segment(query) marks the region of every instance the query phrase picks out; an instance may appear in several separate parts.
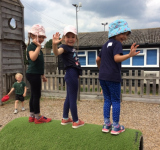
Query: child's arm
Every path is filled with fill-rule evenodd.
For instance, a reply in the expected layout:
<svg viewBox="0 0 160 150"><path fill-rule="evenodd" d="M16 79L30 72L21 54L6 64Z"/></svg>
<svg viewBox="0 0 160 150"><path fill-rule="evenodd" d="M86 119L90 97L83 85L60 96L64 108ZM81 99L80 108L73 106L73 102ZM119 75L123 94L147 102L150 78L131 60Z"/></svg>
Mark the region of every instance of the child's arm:
<svg viewBox="0 0 160 150"><path fill-rule="evenodd" d="M14 90L14 88L11 88L10 92L6 95L10 95Z"/></svg>
<svg viewBox="0 0 160 150"><path fill-rule="evenodd" d="M136 43L133 43L131 47L130 53L129 54L123 55L118 54L114 56L115 63L116 62L118 62L116 63L121 62L127 59L136 55L140 53L140 51L136 52L136 50L139 45L136 45Z"/></svg>
<svg viewBox="0 0 160 150"><path fill-rule="evenodd" d="M100 68L101 59L98 55L96 61L98 68Z"/></svg>
<svg viewBox="0 0 160 150"><path fill-rule="evenodd" d="M27 92L27 87L25 85L24 90L23 97L25 97Z"/></svg>
<svg viewBox="0 0 160 150"><path fill-rule="evenodd" d="M59 48L58 50L57 45L57 44L61 42L63 40L61 39L59 40L60 35L59 32L55 32L57 33L53 35L52 44L52 48L55 55L56 56L57 56L63 53L64 51L64 49L63 48Z"/></svg>
<svg viewBox="0 0 160 150"><path fill-rule="evenodd" d="M31 60L34 61L36 60L40 52L41 48L41 45L38 41L37 43L37 38L35 38L35 40L34 38L32 42L38 47L34 50L36 51L29 51L29 55Z"/></svg>

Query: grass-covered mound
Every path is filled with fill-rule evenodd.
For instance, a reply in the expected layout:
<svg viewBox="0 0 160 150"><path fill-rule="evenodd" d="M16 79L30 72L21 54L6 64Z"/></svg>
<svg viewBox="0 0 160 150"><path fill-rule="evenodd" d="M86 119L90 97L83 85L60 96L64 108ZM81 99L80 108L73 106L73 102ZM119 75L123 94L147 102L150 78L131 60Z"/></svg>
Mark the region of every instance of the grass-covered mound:
<svg viewBox="0 0 160 150"><path fill-rule="evenodd" d="M106 150L138 150L140 146L140 140L143 145L142 137L142 133L138 130L130 129L126 129L126 131L116 136L109 133L101 133L102 126L93 124L86 124L82 127L73 130L71 123L65 126L60 125L61 120L53 120L49 123L38 124L30 123L28 121L28 117L22 117L14 120L7 124L0 132L0 149L3 150L101 150L105 149Z"/></svg>

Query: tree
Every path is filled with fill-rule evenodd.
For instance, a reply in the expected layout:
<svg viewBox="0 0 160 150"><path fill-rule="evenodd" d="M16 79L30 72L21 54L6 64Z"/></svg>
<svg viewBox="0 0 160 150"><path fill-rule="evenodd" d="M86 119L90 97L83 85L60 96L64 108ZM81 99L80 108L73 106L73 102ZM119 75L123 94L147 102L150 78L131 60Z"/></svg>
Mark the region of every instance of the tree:
<svg viewBox="0 0 160 150"><path fill-rule="evenodd" d="M45 47L47 48L51 48L52 50L52 39L50 39L50 40L46 42ZM62 43L60 42L58 45L60 45ZM60 37L60 39L61 39L61 38Z"/></svg>
<svg viewBox="0 0 160 150"><path fill-rule="evenodd" d="M50 40L46 42L45 47L47 48L51 48L52 50L52 39L50 39Z"/></svg>

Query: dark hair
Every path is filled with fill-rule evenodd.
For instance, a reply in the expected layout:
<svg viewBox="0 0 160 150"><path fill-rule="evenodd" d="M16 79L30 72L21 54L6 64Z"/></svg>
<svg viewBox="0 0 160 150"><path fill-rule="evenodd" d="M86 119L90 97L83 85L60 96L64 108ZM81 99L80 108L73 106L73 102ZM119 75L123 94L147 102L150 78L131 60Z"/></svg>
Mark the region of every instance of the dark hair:
<svg viewBox="0 0 160 150"><path fill-rule="evenodd" d="M129 36L131 33L131 31L126 31L128 32L127 36ZM115 39L115 38L117 35L114 36L109 38L110 39ZM122 32L124 33L117 34L119 35L127 32Z"/></svg>

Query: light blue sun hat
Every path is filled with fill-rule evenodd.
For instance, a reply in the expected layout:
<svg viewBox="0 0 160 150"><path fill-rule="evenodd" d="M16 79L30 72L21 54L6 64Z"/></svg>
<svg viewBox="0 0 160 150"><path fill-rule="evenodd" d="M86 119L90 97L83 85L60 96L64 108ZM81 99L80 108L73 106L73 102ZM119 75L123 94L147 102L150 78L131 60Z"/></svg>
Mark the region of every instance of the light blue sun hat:
<svg viewBox="0 0 160 150"><path fill-rule="evenodd" d="M128 26L128 24L125 20L121 19L117 20L115 20L115 21L109 24L109 29L108 38L110 38L119 34L124 33L130 31L131 33L131 30Z"/></svg>

